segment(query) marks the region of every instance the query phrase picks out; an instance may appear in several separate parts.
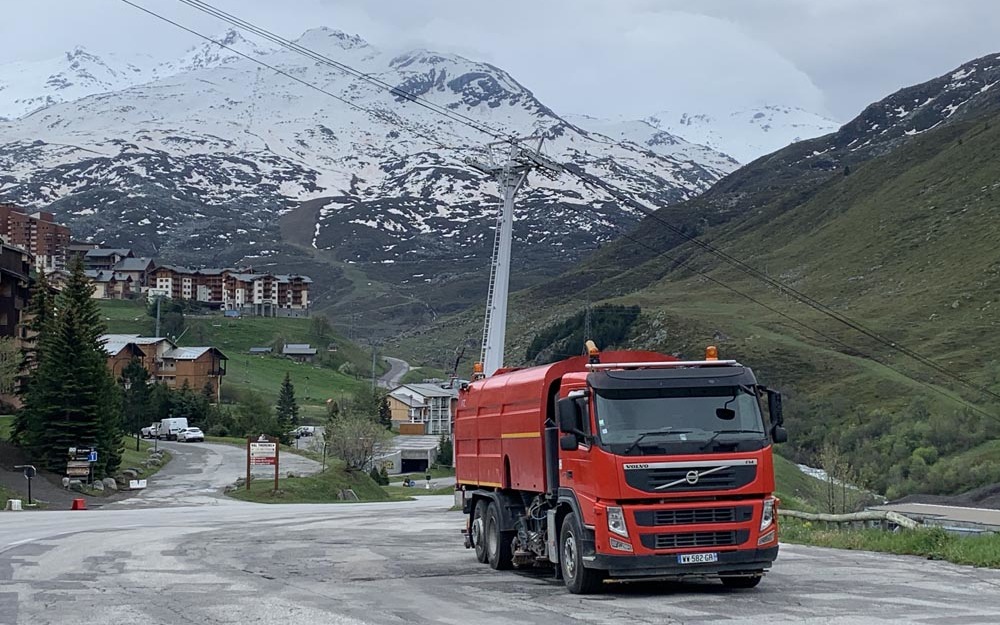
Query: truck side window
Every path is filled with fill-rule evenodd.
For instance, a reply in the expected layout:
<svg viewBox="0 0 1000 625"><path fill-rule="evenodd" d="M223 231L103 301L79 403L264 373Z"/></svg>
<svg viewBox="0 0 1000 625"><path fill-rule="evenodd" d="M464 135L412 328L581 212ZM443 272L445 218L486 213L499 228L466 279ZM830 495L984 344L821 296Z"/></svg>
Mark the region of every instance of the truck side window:
<svg viewBox="0 0 1000 625"><path fill-rule="evenodd" d="M591 420L592 418L590 403L589 398L583 397L576 400L579 406L583 416L582 423L582 431L588 435L592 435L593 431Z"/></svg>

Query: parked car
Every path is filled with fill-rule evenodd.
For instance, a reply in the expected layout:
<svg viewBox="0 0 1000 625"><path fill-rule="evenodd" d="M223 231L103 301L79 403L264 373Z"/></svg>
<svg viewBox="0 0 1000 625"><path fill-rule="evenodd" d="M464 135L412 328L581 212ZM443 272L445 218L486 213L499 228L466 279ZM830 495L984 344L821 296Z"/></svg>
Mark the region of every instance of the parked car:
<svg viewBox="0 0 1000 625"><path fill-rule="evenodd" d="M141 428L141 438L153 438L157 436L160 422L156 422L147 427Z"/></svg>
<svg viewBox="0 0 1000 625"><path fill-rule="evenodd" d="M301 426L292 431L295 438L309 437L314 436L315 432L315 426Z"/></svg>
<svg viewBox="0 0 1000 625"><path fill-rule="evenodd" d="M193 442L195 441L204 442L204 434L198 427L189 427L183 429L176 434L176 438L178 442Z"/></svg>

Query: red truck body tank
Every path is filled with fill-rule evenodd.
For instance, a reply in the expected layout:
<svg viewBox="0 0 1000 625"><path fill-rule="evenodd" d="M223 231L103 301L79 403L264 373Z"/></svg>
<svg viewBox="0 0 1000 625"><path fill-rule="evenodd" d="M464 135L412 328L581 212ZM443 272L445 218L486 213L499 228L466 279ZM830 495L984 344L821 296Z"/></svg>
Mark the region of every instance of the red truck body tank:
<svg viewBox="0 0 1000 625"><path fill-rule="evenodd" d="M546 418L554 409L552 404L553 395L564 375L571 373L587 373L588 356L579 356L547 365L501 372L489 378L473 382L468 390L460 393L455 419L454 434L456 477L459 485L512 489L541 494L545 489L544 451L542 435ZM650 351L601 352L602 362L652 362L675 361L674 357Z"/></svg>

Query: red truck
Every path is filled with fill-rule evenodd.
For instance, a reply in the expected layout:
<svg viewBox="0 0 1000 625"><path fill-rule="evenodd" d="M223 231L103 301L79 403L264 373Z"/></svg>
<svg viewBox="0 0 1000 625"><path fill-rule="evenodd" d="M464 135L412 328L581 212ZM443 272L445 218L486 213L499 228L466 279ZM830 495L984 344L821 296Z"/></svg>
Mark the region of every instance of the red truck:
<svg viewBox="0 0 1000 625"><path fill-rule="evenodd" d="M714 346L707 349L705 361L685 361L645 350L601 353L588 341L590 354L528 369L502 369L490 377L477 379L460 389L454 429L457 499L466 515L465 546L474 549L478 561L497 569L551 565L573 594L598 591L605 580L717 577L729 588L753 588L778 555L778 539L772 444L788 440L782 423L780 394L758 384L751 370L732 360L718 360ZM761 407L766 400L768 419Z"/></svg>

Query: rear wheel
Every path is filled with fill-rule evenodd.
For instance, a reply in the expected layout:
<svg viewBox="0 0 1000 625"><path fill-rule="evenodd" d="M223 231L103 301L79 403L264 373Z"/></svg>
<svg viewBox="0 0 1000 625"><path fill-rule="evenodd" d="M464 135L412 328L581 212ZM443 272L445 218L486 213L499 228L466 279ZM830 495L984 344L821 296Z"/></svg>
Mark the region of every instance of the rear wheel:
<svg viewBox="0 0 1000 625"><path fill-rule="evenodd" d="M748 589L756 587L760 582L762 578L762 575L751 575L753 576L729 577L722 577L721 580L725 587L735 589Z"/></svg>
<svg viewBox="0 0 1000 625"><path fill-rule="evenodd" d="M490 502L487 508L485 519L485 539L488 563L494 570L505 570L512 568L512 537L510 532L504 532L500 530L500 514L499 507L496 502Z"/></svg>
<svg viewBox="0 0 1000 625"><path fill-rule="evenodd" d="M565 585L570 592L576 594L592 594L601 588L605 575L604 571L585 568L583 564L582 540L583 534L580 524L575 514L570 514L565 519L560 532L560 564Z"/></svg>
<svg viewBox="0 0 1000 625"><path fill-rule="evenodd" d="M485 535L485 520L488 503L485 499L481 499L476 504L473 512L471 525L470 529L472 542L474 547L477 561L481 563L488 563L488 558Z"/></svg>

